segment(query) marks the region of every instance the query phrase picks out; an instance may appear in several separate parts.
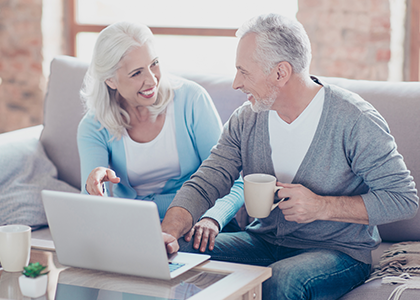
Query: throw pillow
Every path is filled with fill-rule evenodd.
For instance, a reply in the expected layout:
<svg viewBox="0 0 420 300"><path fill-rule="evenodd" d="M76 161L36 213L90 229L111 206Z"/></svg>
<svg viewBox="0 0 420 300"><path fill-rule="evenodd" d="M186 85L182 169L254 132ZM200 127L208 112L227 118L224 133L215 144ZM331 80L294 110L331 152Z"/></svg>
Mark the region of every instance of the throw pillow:
<svg viewBox="0 0 420 300"><path fill-rule="evenodd" d="M29 138L20 141L2 144L0 146L0 225L11 224L21 224L28 225L34 228L47 225L47 221L44 210L41 198L41 191L45 189L72 192L81 192L63 181L57 180L57 169L47 157L40 141L35 138Z"/></svg>

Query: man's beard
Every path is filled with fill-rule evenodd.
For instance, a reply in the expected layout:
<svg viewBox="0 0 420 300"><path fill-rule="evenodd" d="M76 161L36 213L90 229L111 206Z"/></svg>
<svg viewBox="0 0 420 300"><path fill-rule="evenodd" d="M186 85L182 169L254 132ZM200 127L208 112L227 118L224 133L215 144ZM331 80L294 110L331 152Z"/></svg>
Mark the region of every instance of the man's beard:
<svg viewBox="0 0 420 300"><path fill-rule="evenodd" d="M273 87L269 97L258 100L254 97L254 99L255 103L253 105L251 102L251 109L255 112L257 113L270 110L275 101L277 97L277 93Z"/></svg>

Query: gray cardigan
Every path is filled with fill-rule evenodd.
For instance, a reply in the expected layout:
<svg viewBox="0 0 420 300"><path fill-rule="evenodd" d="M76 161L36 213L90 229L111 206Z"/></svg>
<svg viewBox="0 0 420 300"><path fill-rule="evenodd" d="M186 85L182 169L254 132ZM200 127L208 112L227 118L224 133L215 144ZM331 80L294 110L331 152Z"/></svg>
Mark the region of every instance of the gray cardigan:
<svg viewBox="0 0 420 300"><path fill-rule="evenodd" d="M385 120L371 105L356 94L332 85L325 85L325 101L320 121L312 142L292 183L302 184L318 195L341 196L361 195L366 206L369 218L369 225L365 225L330 221L317 221L306 224L286 221L280 209L273 210L267 218L257 219L247 227L248 231L258 234L270 243L295 248L326 248L341 251L364 263L371 263L371 250L375 249L380 242L380 238L376 225L392 222L413 217L418 209L418 199L414 181L406 167L402 157L397 151L397 147ZM271 155L268 125L268 112L253 113L248 102L235 111L225 126L221 138L209 157L178 193L171 205L185 208L190 212L195 222L216 200L229 192L232 185L243 170L243 176L253 173L263 173L275 175Z"/></svg>

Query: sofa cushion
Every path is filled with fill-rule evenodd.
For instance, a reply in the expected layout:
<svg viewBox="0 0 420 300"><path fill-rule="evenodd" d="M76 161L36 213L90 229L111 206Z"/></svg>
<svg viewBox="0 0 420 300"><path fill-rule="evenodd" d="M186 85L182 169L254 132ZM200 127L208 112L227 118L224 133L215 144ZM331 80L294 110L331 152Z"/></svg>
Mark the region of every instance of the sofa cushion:
<svg viewBox="0 0 420 300"><path fill-rule="evenodd" d="M240 91L232 89L232 84L233 78L227 75L204 74L194 73L181 73L176 75L178 75L195 82L199 84L206 89L211 97L220 116L223 124L227 121L235 109L242 105L247 99L246 95Z"/></svg>
<svg viewBox="0 0 420 300"><path fill-rule="evenodd" d="M80 97L80 89L82 85L83 79L88 67L88 64L76 58L68 56L57 56L51 63L51 67L47 93L45 98L44 111L44 128L40 139L49 158L53 162L57 169L59 179L64 181L79 189L80 189L80 163L77 146L77 127L83 115L84 109Z"/></svg>
<svg viewBox="0 0 420 300"><path fill-rule="evenodd" d="M359 300L363 299L376 300L381 300L388 299L391 294L398 285L381 284L383 282L379 279L366 283L360 286L341 297L339 300ZM419 290L408 289L404 291L399 299L402 300L410 300L419 299Z"/></svg>
<svg viewBox="0 0 420 300"><path fill-rule="evenodd" d="M14 142L0 144L0 218L0 225L9 224L22 224L36 227L48 224L47 222L41 199L41 190L46 189L73 192L79 191L66 183L57 179L57 172L55 167L47 157L41 144L37 138L29 138Z"/></svg>

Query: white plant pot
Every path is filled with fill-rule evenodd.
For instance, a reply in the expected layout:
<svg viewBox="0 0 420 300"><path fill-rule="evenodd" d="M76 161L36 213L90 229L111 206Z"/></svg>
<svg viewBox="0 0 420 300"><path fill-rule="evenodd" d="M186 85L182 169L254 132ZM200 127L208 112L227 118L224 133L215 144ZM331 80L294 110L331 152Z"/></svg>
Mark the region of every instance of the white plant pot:
<svg viewBox="0 0 420 300"><path fill-rule="evenodd" d="M36 278L31 278L23 275L19 277L19 285L23 296L29 297L32 298L37 298L45 294L47 289L48 277L47 275L42 275Z"/></svg>

